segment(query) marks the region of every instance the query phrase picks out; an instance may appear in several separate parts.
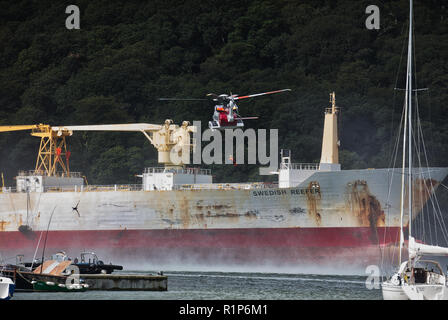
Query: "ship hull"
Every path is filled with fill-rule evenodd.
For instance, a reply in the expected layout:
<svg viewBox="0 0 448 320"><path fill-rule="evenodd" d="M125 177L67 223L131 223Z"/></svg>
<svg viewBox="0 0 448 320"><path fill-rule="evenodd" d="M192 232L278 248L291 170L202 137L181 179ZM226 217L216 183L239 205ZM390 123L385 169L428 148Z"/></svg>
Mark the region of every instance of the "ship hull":
<svg viewBox="0 0 448 320"><path fill-rule="evenodd" d="M347 170L335 172L315 172L295 188L272 188L205 190L147 191L92 191L28 193L0 193L0 253L8 258L23 253L30 261L39 246L37 257L40 257L46 239L46 256L62 249L73 258L84 250L95 251L104 259L123 266L128 269L134 266L139 269L150 266L167 270L177 267L192 269L199 266L221 269L228 265L239 271L246 266L252 271L265 265L270 271L274 267L289 267L292 271L304 265L312 271L316 266L328 268L333 272L343 272L353 268L362 273L369 264L381 264L384 257L384 250L397 242L399 233L401 177L398 169L378 169L374 170ZM430 196L424 191L436 188L448 173L448 168L429 168L430 175L424 176L413 187L419 196L413 198L414 212L419 212Z"/></svg>

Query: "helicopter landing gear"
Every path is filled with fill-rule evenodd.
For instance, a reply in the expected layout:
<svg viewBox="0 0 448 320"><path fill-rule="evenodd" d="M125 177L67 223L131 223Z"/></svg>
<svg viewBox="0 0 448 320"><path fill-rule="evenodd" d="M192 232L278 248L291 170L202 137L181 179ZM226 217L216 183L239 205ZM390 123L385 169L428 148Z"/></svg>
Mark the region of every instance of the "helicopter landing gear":
<svg viewBox="0 0 448 320"><path fill-rule="evenodd" d="M239 118L238 118L231 122L224 122L214 121L216 120L209 121L209 127L211 130L215 130L232 129L242 128L245 126L244 125L243 121Z"/></svg>

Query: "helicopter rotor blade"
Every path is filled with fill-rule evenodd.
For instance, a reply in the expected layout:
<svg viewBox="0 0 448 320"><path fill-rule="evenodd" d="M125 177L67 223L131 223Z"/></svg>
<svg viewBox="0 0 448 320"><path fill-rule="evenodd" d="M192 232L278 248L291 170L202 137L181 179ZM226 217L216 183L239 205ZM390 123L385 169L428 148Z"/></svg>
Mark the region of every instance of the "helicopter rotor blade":
<svg viewBox="0 0 448 320"><path fill-rule="evenodd" d="M243 96L235 97L234 100L238 100L243 99L255 97L259 96L272 94L277 93L288 91L291 91L291 89L281 89L283 90L279 90L267 92L255 94Z"/></svg>
<svg viewBox="0 0 448 320"><path fill-rule="evenodd" d="M160 98L157 100L162 101L208 101L209 99L192 98Z"/></svg>
<svg viewBox="0 0 448 320"><path fill-rule="evenodd" d="M224 94L219 95L212 93L210 93L205 96L212 97L213 102L214 101L224 101L229 100L230 97L228 95Z"/></svg>

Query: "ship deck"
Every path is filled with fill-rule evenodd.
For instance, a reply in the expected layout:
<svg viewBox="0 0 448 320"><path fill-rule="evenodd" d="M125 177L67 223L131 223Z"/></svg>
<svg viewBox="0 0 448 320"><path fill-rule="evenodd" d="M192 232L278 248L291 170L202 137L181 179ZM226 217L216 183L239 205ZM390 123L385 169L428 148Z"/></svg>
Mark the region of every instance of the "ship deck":
<svg viewBox="0 0 448 320"><path fill-rule="evenodd" d="M278 188L278 183L254 182L249 183L223 183L201 184L186 184L173 186L173 190L226 190L239 190L262 189L269 189ZM144 191L151 192L156 190L143 190L144 184L115 184L111 185L91 185L79 186L75 185L71 186L46 186L44 192L94 192L117 191ZM0 193L23 193L12 187L0 187ZM156 191L171 191L169 190L158 190Z"/></svg>

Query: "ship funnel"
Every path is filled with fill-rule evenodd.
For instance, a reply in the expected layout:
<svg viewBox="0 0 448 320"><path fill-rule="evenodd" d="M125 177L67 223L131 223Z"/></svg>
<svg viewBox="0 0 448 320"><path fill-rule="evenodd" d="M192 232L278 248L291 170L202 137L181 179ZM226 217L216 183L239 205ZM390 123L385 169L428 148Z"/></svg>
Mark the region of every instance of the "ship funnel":
<svg viewBox="0 0 448 320"><path fill-rule="evenodd" d="M340 143L338 138L337 115L339 112L339 108L336 107L335 98L335 94L333 91L330 95L330 99L331 107L325 109L325 116L323 136L322 145L322 151L320 165L320 170L329 171L335 171L340 170L341 167L339 163L338 152L338 148Z"/></svg>

